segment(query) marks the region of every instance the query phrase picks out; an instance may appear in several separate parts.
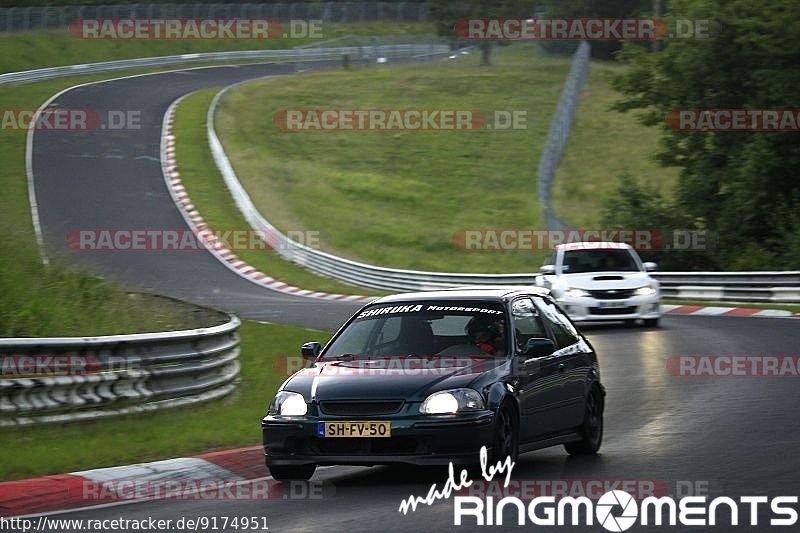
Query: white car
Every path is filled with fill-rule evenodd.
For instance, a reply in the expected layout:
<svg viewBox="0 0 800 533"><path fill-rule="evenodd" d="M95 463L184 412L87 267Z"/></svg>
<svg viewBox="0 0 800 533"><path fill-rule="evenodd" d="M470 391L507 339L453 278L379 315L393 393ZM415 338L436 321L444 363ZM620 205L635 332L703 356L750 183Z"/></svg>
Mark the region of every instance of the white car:
<svg viewBox="0 0 800 533"><path fill-rule="evenodd" d="M542 267L536 281L537 285L549 288L561 307L573 321L624 321L630 325L641 318L646 326L657 326L662 313L660 303L660 284L647 273L657 269L656 263L642 262L635 250L629 244L609 242L580 242L558 245Z"/></svg>

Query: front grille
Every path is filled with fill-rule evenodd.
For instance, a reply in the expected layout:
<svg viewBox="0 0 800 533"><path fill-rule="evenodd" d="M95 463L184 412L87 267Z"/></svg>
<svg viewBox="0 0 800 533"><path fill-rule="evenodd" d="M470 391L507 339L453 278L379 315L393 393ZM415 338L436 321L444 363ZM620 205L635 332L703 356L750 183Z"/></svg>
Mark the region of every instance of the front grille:
<svg viewBox="0 0 800 533"><path fill-rule="evenodd" d="M406 454L424 453L426 448L419 440L411 437L389 437L372 439L366 438L320 438L309 440L308 448L311 453L317 455L373 455Z"/></svg>
<svg viewBox="0 0 800 533"><path fill-rule="evenodd" d="M624 299L633 296L635 290L631 289L609 289L605 290L589 290L590 295L596 299L605 300Z"/></svg>
<svg viewBox="0 0 800 533"><path fill-rule="evenodd" d="M388 415L396 413L400 410L403 404L403 400L383 400L379 401L324 401L320 402L320 410L325 414L343 416L361 416Z"/></svg>
<svg viewBox="0 0 800 533"><path fill-rule="evenodd" d="M589 308L590 314L595 315L620 315L631 314L636 312L636 306L627 306L629 307L607 308L603 308L593 307Z"/></svg>

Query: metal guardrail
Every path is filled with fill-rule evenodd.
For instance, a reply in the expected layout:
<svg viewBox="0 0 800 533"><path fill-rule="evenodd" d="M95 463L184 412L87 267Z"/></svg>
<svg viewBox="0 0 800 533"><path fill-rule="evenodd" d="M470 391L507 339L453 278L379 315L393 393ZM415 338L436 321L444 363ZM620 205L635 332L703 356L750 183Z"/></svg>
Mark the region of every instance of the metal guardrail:
<svg viewBox="0 0 800 533"><path fill-rule="evenodd" d="M0 338L0 360L3 370L0 380L0 427L87 420L187 405L222 397L233 391L239 372L239 319L231 315L224 324L200 329L152 333L93 337L39 338Z"/></svg>
<svg viewBox="0 0 800 533"><path fill-rule="evenodd" d="M253 3L237 4L233 3L163 4L135 4L59 6L23 6L0 8L0 32L24 31L61 28L68 26L74 20L88 18L107 18L111 19L128 18L150 19L159 18L266 18L279 20L283 22L293 20L318 20L336 23L367 22L427 22L429 18L427 2L381 2L373 1L351 2L329 2Z"/></svg>
<svg viewBox="0 0 800 533"><path fill-rule="evenodd" d="M590 44L586 41L581 41L574 54L572 64L559 100L556 111L552 120L539 162L537 173L537 185L539 202L544 210L544 222L546 228L554 230L566 229L570 226L555 214L550 205L550 192L553 180L570 133L581 92L587 76L590 64L591 50Z"/></svg>
<svg viewBox="0 0 800 533"><path fill-rule="evenodd" d="M800 271L753 271L751 272L663 272L654 275L661 283L664 296L699 300L720 301L791 303L800 303Z"/></svg>
<svg viewBox="0 0 800 533"><path fill-rule="evenodd" d="M254 50L187 54L111 61L54 67L0 74L0 85L25 83L53 78L140 68L148 68L190 64L258 60L312 60L339 59L346 55L354 59L361 60L382 57L389 59L413 59L419 56L435 56L449 53L449 46L441 44L399 44L338 47L332 48L303 48L272 50Z"/></svg>

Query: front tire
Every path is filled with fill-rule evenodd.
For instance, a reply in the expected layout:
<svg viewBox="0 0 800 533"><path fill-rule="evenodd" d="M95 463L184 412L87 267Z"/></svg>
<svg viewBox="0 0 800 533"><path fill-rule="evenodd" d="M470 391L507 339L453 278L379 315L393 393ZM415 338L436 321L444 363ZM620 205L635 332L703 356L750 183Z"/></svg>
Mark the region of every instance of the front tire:
<svg viewBox="0 0 800 533"><path fill-rule="evenodd" d="M506 457L510 456L512 461L516 462L519 452L519 429L513 408L507 402L499 408L497 416L491 461L492 465L505 461Z"/></svg>
<svg viewBox="0 0 800 533"><path fill-rule="evenodd" d="M596 454L601 447L603 434L603 400L599 389L593 388L586 401L585 413L583 422L580 428L581 440L564 444L566 451L571 455L587 455Z"/></svg>
<svg viewBox="0 0 800 533"><path fill-rule="evenodd" d="M312 464L308 465L301 465L297 466L293 465L276 465L268 467L273 478L278 481L289 481L298 480L305 481L310 479L313 475L316 468L316 464Z"/></svg>
<svg viewBox="0 0 800 533"><path fill-rule="evenodd" d="M654 318L652 319L644 319L643 322L645 327L658 327L659 322L659 318Z"/></svg>

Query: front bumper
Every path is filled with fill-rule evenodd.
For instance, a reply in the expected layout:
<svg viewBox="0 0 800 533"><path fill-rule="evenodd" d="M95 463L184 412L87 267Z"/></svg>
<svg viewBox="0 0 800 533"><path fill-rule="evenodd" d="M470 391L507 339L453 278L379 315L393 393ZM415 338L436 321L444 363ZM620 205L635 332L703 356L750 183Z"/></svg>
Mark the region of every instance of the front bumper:
<svg viewBox="0 0 800 533"><path fill-rule="evenodd" d="M491 451L494 429L494 413L487 410L457 415L374 416L368 417L283 417L268 415L262 421L262 432L266 465L299 465L306 464L329 465L372 465L402 463L421 465L473 464L478 462L480 447L485 446ZM375 420L391 422L391 438L322 438L317 436L318 422L348 421L352 420Z"/></svg>
<svg viewBox="0 0 800 533"><path fill-rule="evenodd" d="M637 319L654 319L659 318L663 315L660 304L660 294L645 296L633 296L619 300L601 300L590 296L573 298L563 297L558 299L558 304L569 316L574 322L591 321L615 321Z"/></svg>

